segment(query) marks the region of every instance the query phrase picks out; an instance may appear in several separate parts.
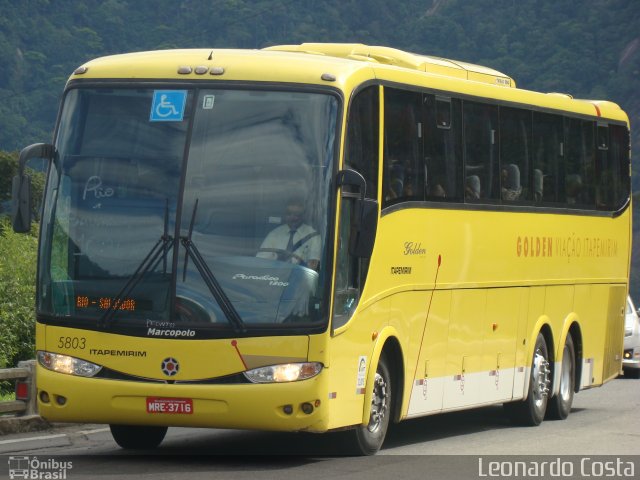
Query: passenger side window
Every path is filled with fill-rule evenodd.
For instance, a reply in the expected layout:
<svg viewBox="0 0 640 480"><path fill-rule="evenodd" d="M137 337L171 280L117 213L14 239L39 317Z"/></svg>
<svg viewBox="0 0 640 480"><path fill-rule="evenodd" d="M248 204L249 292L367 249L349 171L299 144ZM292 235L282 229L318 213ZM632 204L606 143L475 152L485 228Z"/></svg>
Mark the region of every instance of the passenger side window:
<svg viewBox="0 0 640 480"><path fill-rule="evenodd" d="M594 195L595 191L594 178L595 155L594 122L573 118L565 118L565 162L566 168L564 182L564 195L561 199L565 200L568 208L593 208L595 204Z"/></svg>
<svg viewBox="0 0 640 480"><path fill-rule="evenodd" d="M596 207L599 209L616 211L626 203L630 193L629 158L629 139L627 127L617 125L598 125L597 130L596 191Z"/></svg>
<svg viewBox="0 0 640 480"><path fill-rule="evenodd" d="M501 107L500 112L500 166L501 200L506 203L519 202L532 199L534 195L529 185L529 171L531 144L531 112L517 108Z"/></svg>
<svg viewBox="0 0 640 480"><path fill-rule="evenodd" d="M425 177L424 164L422 160L422 95L419 93L385 88L385 107L384 120L385 124L383 188L383 207L403 201L424 200Z"/></svg>
<svg viewBox="0 0 640 480"><path fill-rule="evenodd" d="M498 153L498 106L469 102L464 102L463 109L464 140L465 184L465 202L473 202L500 199L500 183Z"/></svg>
<svg viewBox="0 0 640 480"><path fill-rule="evenodd" d="M532 199L536 204L557 204L560 200L560 191L564 191L560 184L560 179L565 177L562 167L564 142L563 135L563 120L561 116L538 112L533 112L533 167L531 183Z"/></svg>
<svg viewBox="0 0 640 480"><path fill-rule="evenodd" d="M345 168L350 168L362 174L367 184L366 198L377 199L378 183L378 163L379 113L379 86L371 86L358 93L351 104L347 128L347 138L345 150Z"/></svg>
<svg viewBox="0 0 640 480"><path fill-rule="evenodd" d="M362 174L367 184L367 197L377 199L379 136L379 86L371 86L358 93L351 103L347 123L347 142L345 148L345 167L355 170ZM354 203L352 198L343 193L338 227L339 235L336 256L336 273L332 329L338 328L348 322L356 308L366 280L370 259L356 257L348 253ZM349 188L345 186L342 191Z"/></svg>
<svg viewBox="0 0 640 480"><path fill-rule="evenodd" d="M461 101L457 99L438 97L426 94L422 100L425 107L424 150L426 169L426 198L430 201L448 201L453 202L462 200L462 144Z"/></svg>

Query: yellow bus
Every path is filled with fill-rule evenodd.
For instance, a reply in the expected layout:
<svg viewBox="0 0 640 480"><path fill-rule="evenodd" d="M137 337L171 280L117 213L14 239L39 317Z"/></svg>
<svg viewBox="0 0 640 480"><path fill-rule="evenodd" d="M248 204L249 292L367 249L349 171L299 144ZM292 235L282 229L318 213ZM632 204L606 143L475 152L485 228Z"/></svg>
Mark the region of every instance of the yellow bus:
<svg viewBox="0 0 640 480"><path fill-rule="evenodd" d="M615 104L517 89L513 78L491 69L462 62L357 44L301 44L254 50L187 50L134 53L95 59L76 69L66 85L53 142L24 148L19 166L36 156L50 160L40 233L36 332L38 404L41 415L49 421L107 423L122 448L152 448L161 443L169 426L182 426L319 432L340 431L352 452L373 455L381 446L391 422L444 412L500 403L515 422L536 426L546 417L567 418L575 392L603 384L620 373L631 244L629 127L627 115ZM21 171L14 181L14 230L30 228L29 178Z"/></svg>

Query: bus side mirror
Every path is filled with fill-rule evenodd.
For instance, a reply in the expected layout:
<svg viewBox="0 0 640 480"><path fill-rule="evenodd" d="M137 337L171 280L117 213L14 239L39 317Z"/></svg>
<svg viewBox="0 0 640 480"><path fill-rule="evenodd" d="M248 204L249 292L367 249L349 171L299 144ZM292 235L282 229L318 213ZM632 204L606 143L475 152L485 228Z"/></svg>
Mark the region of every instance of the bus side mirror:
<svg viewBox="0 0 640 480"><path fill-rule="evenodd" d="M13 178L12 183L12 208L11 213L13 230L17 233L26 233L30 231L32 219L31 182L31 178L24 173L25 166L30 159L35 158L44 158L49 160L53 159L55 152L55 146L48 144L38 143L24 148L20 153L18 167L18 175Z"/></svg>
<svg viewBox="0 0 640 480"><path fill-rule="evenodd" d="M343 201L352 201L353 205L351 213L351 226L349 240L349 254L361 258L369 258L373 250L377 228L378 216L378 204L375 200L366 198L366 182L363 176L354 170L347 169L338 172L337 181L337 187L350 186L352 191L342 191Z"/></svg>
<svg viewBox="0 0 640 480"><path fill-rule="evenodd" d="M17 233L27 233L30 231L32 219L31 198L31 178L27 175L16 175L12 181L12 208L11 210L13 230Z"/></svg>
<svg viewBox="0 0 640 480"><path fill-rule="evenodd" d="M362 258L367 258L371 257L375 241L378 218L378 202L371 199L359 199L355 201L352 222L349 249L349 254Z"/></svg>

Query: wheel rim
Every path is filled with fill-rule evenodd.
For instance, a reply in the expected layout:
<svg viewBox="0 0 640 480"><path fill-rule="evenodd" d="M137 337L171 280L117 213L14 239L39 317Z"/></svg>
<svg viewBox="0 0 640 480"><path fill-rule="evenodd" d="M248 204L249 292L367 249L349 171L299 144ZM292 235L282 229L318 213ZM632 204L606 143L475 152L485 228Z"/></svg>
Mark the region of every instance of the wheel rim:
<svg viewBox="0 0 640 480"><path fill-rule="evenodd" d="M550 372L549 363L545 357L541 349L537 349L534 357L533 368L533 395L535 404L537 408L541 408L546 403L549 391L550 377Z"/></svg>
<svg viewBox="0 0 640 480"><path fill-rule="evenodd" d="M565 345L563 353L562 369L561 373L560 386L560 390L559 395L563 401L567 401L571 398L572 387L571 382L572 384L573 370L572 365L571 352L569 348Z"/></svg>
<svg viewBox="0 0 640 480"><path fill-rule="evenodd" d="M367 429L372 433L377 432L381 427L387 414L389 390L386 380L378 371L375 376L372 400L370 420Z"/></svg>

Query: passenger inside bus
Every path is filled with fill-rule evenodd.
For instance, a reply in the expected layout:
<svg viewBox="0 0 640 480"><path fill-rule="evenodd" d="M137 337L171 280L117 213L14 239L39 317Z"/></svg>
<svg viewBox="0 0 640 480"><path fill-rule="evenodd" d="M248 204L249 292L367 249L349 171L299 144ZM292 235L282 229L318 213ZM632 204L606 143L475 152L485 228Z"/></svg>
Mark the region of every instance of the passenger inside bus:
<svg viewBox="0 0 640 480"><path fill-rule="evenodd" d="M465 199L470 200L479 200L481 193L480 179L478 175L471 175L466 177L465 184Z"/></svg>
<svg viewBox="0 0 640 480"><path fill-rule="evenodd" d="M522 188L520 182L520 171L517 165L513 164L508 164L502 171L502 200L515 201L519 199L522 192Z"/></svg>
<svg viewBox="0 0 640 480"><path fill-rule="evenodd" d="M386 197L387 200L391 200L401 198L404 192L405 168L398 160L393 160L390 162L389 173L389 185Z"/></svg>
<svg viewBox="0 0 640 480"><path fill-rule="evenodd" d="M283 261L301 265L314 270L318 269L321 252L321 242L319 233L312 227L304 222L304 217L306 209L304 199L299 196L293 196L287 201L286 210L284 215L285 223L277 227L266 236L259 249L257 257Z"/></svg>
<svg viewBox="0 0 640 480"><path fill-rule="evenodd" d="M444 188L441 183L437 183L431 187L429 191L429 195L430 199L442 199L446 198L446 192Z"/></svg>
<svg viewBox="0 0 640 480"><path fill-rule="evenodd" d="M541 203L543 199L544 185L544 177L542 171L539 169L534 169L533 186L534 201L537 203Z"/></svg>
<svg viewBox="0 0 640 480"><path fill-rule="evenodd" d="M572 205L581 203L581 194L583 185L581 176L578 174L570 174L566 176L566 190L567 204Z"/></svg>

